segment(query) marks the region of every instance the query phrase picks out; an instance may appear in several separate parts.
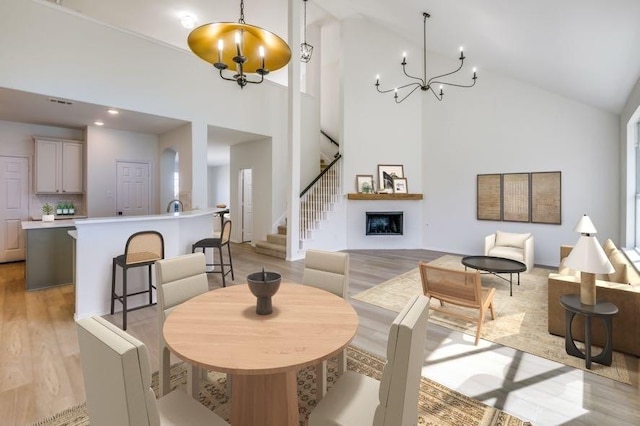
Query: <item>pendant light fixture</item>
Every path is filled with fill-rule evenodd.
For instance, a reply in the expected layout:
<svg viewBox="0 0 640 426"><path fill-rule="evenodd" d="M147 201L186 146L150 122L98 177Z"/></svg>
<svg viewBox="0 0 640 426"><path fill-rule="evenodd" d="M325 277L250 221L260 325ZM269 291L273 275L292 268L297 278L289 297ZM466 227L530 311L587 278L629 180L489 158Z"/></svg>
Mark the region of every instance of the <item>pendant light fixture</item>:
<svg viewBox="0 0 640 426"><path fill-rule="evenodd" d="M285 41L275 34L262 28L247 24L244 20L244 0L240 0L240 17L238 23L228 22L220 22L205 24L193 30L188 37L188 44L191 50L202 59L212 64L217 69L224 80L234 81L242 88L248 84L261 84L264 80L264 76L287 65L291 57L291 50Z"/></svg>
<svg viewBox="0 0 640 426"><path fill-rule="evenodd" d="M312 54L313 50L313 46L307 43L306 32L307 24L306 22L307 12L306 8L307 4L307 0L303 0L304 6L304 37L303 42L300 47L300 58L302 62L307 63L310 61Z"/></svg>
<svg viewBox="0 0 640 426"><path fill-rule="evenodd" d="M460 64L458 68L450 72L427 79L426 72L427 39L426 38L426 22L430 15L424 11L423 16L423 77L421 78L409 75L406 70L407 61L406 52L403 53L403 58L401 63L404 74L415 81L401 86L386 90L380 90L380 75L376 76L376 81L375 86L378 92L383 93L394 92L394 98L396 103L400 103L409 97L413 92L419 88L423 91L430 91L439 101L443 100L444 93L443 86L451 86L465 88L473 87L476 83L477 77L475 67L473 70L472 83L467 85L448 82L442 79L454 74L461 70L464 64L465 57L461 46L460 51ZM434 90L433 85L438 85L438 91ZM409 92L403 95L403 89L407 89Z"/></svg>

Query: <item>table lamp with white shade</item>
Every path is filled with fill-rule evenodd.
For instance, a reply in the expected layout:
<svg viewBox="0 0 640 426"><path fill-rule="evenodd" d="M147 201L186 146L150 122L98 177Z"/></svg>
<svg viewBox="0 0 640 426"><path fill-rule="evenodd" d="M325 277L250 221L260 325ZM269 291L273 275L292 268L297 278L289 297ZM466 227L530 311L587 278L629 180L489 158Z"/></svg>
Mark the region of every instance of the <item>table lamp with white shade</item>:
<svg viewBox="0 0 640 426"><path fill-rule="evenodd" d="M580 298L580 302L585 305L595 305L596 301L596 293L595 274L606 274L614 272L614 267L609 261L602 247L594 235L597 231L589 217L586 214L580 218L573 230L582 234L570 253L565 262L565 266L580 271L581 275Z"/></svg>

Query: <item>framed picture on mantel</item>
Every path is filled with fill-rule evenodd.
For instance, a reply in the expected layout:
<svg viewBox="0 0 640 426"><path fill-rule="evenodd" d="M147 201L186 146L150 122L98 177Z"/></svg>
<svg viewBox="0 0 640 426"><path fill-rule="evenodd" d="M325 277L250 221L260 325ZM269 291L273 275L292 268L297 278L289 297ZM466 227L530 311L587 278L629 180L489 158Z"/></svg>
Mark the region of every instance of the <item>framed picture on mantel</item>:
<svg viewBox="0 0 640 426"><path fill-rule="evenodd" d="M356 175L356 193L374 193L375 191L373 180L373 175Z"/></svg>
<svg viewBox="0 0 640 426"><path fill-rule="evenodd" d="M393 192L396 194L404 194L408 193L408 191L407 178L394 178L393 181Z"/></svg>
<svg viewBox="0 0 640 426"><path fill-rule="evenodd" d="M394 193L394 189L393 178L404 178L403 165L378 165L378 175L379 189L390 193Z"/></svg>

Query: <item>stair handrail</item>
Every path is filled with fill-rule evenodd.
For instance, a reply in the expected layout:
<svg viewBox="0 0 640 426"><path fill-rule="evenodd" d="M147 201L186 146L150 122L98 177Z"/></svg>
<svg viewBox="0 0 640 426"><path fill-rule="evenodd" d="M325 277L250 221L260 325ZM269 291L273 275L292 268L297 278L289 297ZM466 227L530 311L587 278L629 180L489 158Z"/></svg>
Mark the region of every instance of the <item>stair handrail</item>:
<svg viewBox="0 0 640 426"><path fill-rule="evenodd" d="M342 158L342 154L338 154L330 164L323 170L320 173L300 194L300 198L302 198L314 185L317 182L336 164L338 160Z"/></svg>
<svg viewBox="0 0 640 426"><path fill-rule="evenodd" d="M320 133L328 139L329 139L330 142L339 147L339 143L326 133L325 131L321 130L320 129Z"/></svg>

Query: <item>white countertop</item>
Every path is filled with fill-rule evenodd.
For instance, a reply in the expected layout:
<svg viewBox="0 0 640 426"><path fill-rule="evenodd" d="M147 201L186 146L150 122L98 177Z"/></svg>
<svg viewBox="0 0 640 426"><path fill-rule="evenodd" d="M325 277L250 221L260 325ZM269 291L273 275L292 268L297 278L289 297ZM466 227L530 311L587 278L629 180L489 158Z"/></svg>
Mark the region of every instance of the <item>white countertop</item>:
<svg viewBox="0 0 640 426"><path fill-rule="evenodd" d="M66 219L62 220L56 220L52 222L34 221L25 221L21 222L22 229L24 230L47 229L56 228L71 227L75 227L75 220L71 219Z"/></svg>
<svg viewBox="0 0 640 426"><path fill-rule="evenodd" d="M205 215L212 215L221 211L226 211L227 209L210 208L212 209L201 209L182 212L165 213L156 215L123 216L90 218L80 219L82 218L72 219L57 219L52 222L32 221L22 221L22 229L27 230L67 227L74 227L81 226L85 224L90 224L134 222L153 220L159 220L176 219L198 217Z"/></svg>
<svg viewBox="0 0 640 426"><path fill-rule="evenodd" d="M133 222L153 220L165 220L181 218L199 217L205 215L212 215L218 212L228 210L226 209L210 208L212 209L200 209L181 212L175 212L152 215L125 216L103 217L80 219L74 221L76 226L81 226L85 224L93 224L121 222Z"/></svg>

